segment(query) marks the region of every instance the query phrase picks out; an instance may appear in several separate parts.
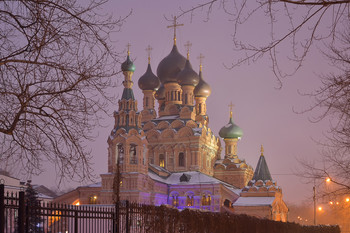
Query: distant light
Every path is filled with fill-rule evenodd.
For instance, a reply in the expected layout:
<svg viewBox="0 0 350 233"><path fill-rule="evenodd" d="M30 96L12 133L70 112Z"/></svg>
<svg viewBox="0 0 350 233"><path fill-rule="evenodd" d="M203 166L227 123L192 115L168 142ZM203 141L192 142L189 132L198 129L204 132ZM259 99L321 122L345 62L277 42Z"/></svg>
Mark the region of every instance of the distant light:
<svg viewBox="0 0 350 233"><path fill-rule="evenodd" d="M92 197L96 200L97 198L96 194L95 196Z"/></svg>
<svg viewBox="0 0 350 233"><path fill-rule="evenodd" d="M346 202L349 202L350 200L350 198L346 198Z"/></svg>
<svg viewBox="0 0 350 233"><path fill-rule="evenodd" d="M336 202L337 205L339 205L339 202Z"/></svg>
<svg viewBox="0 0 350 233"><path fill-rule="evenodd" d="M326 179L326 182L330 182L331 180L328 176Z"/></svg>
<svg viewBox="0 0 350 233"><path fill-rule="evenodd" d="M322 207L321 206L317 208L319 209L317 210L322 211Z"/></svg>
<svg viewBox="0 0 350 233"><path fill-rule="evenodd" d="M80 204L80 202L78 202L74 205L79 206Z"/></svg>
<svg viewBox="0 0 350 233"><path fill-rule="evenodd" d="M334 204L333 201L330 201L329 204L333 205Z"/></svg>

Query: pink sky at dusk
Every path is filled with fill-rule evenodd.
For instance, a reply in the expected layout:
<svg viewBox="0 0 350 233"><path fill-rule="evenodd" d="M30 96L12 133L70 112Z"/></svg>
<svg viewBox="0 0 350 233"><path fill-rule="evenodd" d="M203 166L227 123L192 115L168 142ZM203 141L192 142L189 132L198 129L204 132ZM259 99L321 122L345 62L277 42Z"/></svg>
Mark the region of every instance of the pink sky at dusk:
<svg viewBox="0 0 350 233"><path fill-rule="evenodd" d="M234 103L233 114L234 122L242 128L244 134L242 140L238 144L238 157L244 160L255 169L260 153L260 144L264 146L266 159L273 178L282 187L285 201L291 203L311 199L312 193L312 184L304 184L302 179L293 174L300 166L297 159L304 158L311 160L318 159L321 148L315 141L325 139L323 134L327 131L329 122L310 123L309 118L318 114L295 114L292 109L303 110L313 103L311 99L300 95L297 91L310 92L319 87L320 81L317 74L326 73L330 68L321 53L314 47L301 69L293 76L284 80L282 89L277 89L278 83L271 70L268 58L263 58L255 63L242 65L230 70L225 68L223 64L230 64L233 59L238 59L241 55L233 49L232 36L232 22L228 21L228 17L222 10L214 8L209 22L202 21L206 18L206 11L197 11L191 21L187 15L178 20L185 25L177 30L177 43L180 53L185 56L186 52L184 45L187 41L191 42L190 60L193 68L199 71L199 62L197 58L201 52L205 57L203 64L203 76L205 80L212 88L212 93L207 102L208 113L210 120L209 126L217 136L221 127L228 123L230 102ZM196 1L171 1L157 0L147 1L125 0L118 0L109 2L108 11L124 17L132 8L132 14L124 23L121 31L114 34L115 46L120 52L125 51L126 43L131 43L131 56L137 69L133 76L134 85L133 90L138 103L138 109L142 110L142 93L137 84L138 79L146 71L147 63L147 54L145 50L148 45L152 45L151 63L154 74L161 59L168 55L172 47L173 30L165 28L172 23L166 21L164 15L169 18L180 13L179 7L186 9L195 4ZM106 116L103 122L107 127L103 128L95 128L98 135L95 142L89 144L93 151L93 167L96 175L107 172L107 138L113 126L113 112L118 106L110 106L110 116ZM241 40L257 43L261 40L267 40L269 27L264 20L258 20L248 23L238 34ZM40 183L53 188L56 181L53 170L49 170L37 177L32 177L34 183ZM119 86L114 92L120 98L123 87ZM290 61L282 59L282 65L288 69ZM288 50L281 49L281 55L287 57ZM122 82L122 74L115 79ZM74 186L79 184L65 184L64 186ZM283 21L279 25L283 30Z"/></svg>

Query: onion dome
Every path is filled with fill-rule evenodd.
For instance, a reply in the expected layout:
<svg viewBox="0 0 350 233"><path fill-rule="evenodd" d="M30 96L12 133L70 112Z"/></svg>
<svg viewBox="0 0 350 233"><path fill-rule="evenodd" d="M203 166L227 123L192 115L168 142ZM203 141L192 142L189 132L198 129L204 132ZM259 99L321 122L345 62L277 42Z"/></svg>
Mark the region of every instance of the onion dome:
<svg viewBox="0 0 350 233"><path fill-rule="evenodd" d="M151 66L149 63L146 72L142 75L138 81L138 85L141 90L158 90L160 83L159 79L152 71Z"/></svg>
<svg viewBox="0 0 350 233"><path fill-rule="evenodd" d="M202 71L200 69L199 76L199 82L197 86L195 87L194 92L195 97L206 97L210 96L211 92L211 88L203 79L202 75Z"/></svg>
<svg viewBox="0 0 350 233"><path fill-rule="evenodd" d="M164 58L159 64L157 68L157 75L162 83L171 82L177 82L177 74L183 69L184 69L186 61L186 58L180 54L178 50L176 45L174 45L169 55Z"/></svg>
<svg viewBox="0 0 350 233"><path fill-rule="evenodd" d="M179 84L183 86L184 85L191 85L196 86L199 82L199 77L197 73L193 70L191 65L188 59L187 58L186 63L184 69L180 72L178 73L177 78Z"/></svg>
<svg viewBox="0 0 350 233"><path fill-rule="evenodd" d="M158 100L164 99L165 97L165 89L163 84L161 84L159 88L156 92L155 94L155 98Z"/></svg>
<svg viewBox="0 0 350 233"><path fill-rule="evenodd" d="M121 68L121 69L123 72L127 71L134 72L135 70L135 66L131 60L130 59L129 52L126 60L126 61L122 63Z"/></svg>
<svg viewBox="0 0 350 233"><path fill-rule="evenodd" d="M243 136L243 132L242 129L235 124L233 123L232 114L232 112L230 118L230 119L228 124L221 128L219 132L220 137L225 139L227 138L231 139L236 138L240 138Z"/></svg>

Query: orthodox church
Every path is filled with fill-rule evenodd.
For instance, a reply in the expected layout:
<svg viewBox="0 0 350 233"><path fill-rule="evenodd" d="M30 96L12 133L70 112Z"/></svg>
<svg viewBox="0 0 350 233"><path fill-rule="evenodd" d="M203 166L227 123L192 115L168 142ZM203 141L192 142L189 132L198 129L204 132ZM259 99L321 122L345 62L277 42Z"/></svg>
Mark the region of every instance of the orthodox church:
<svg viewBox="0 0 350 233"><path fill-rule="evenodd" d="M209 128L209 119L206 102L211 93L210 85L204 80L201 64L198 73L192 68L187 50L187 58L179 53L176 43L176 21L174 26L174 43L170 52L165 58L160 61L155 75L152 70L149 55L147 71L138 79L138 86L143 92L143 108L139 112L138 103L133 94L133 75L135 68L128 49L126 60L121 66L124 77L123 84L124 88L121 98L118 103L118 108L114 113L114 126L107 140L108 144L108 168L107 173L101 175L101 182L87 186L82 186L57 198L55 202L71 204L113 204L115 199L115 175L119 169L121 176L119 191L120 200L128 200L132 202L155 205L167 205L179 209L190 208L215 212L221 212L225 211L281 221L287 221L288 209L282 198L282 190L271 177L261 145L261 153L255 170L237 155L237 145L243 134L242 130L234 123L231 109L227 124L222 127L218 134L224 141L223 157L220 138ZM158 101L158 109L154 108Z"/></svg>

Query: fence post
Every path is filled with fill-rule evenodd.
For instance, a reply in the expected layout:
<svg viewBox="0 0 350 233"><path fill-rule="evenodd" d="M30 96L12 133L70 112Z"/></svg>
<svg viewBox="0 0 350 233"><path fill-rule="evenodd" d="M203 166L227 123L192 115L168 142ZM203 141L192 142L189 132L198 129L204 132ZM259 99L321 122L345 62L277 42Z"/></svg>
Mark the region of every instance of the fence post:
<svg viewBox="0 0 350 233"><path fill-rule="evenodd" d="M75 224L74 229L74 233L78 233L78 212L79 211L75 210L75 214L74 221Z"/></svg>
<svg viewBox="0 0 350 233"><path fill-rule="evenodd" d="M18 217L18 232L20 233L24 233L25 221L25 198L24 198L25 196L23 191L20 191L19 194L19 200Z"/></svg>
<svg viewBox="0 0 350 233"><path fill-rule="evenodd" d="M130 201L126 200L126 233L130 233L130 229L129 214L129 202Z"/></svg>
<svg viewBox="0 0 350 233"><path fill-rule="evenodd" d="M0 233L4 233L5 227L5 213L4 215L5 210L5 206L4 202L5 196L4 184L0 184Z"/></svg>
<svg viewBox="0 0 350 233"><path fill-rule="evenodd" d="M120 206L120 202L118 201L116 201L115 208L115 212L114 216L115 218L114 227L114 231L112 232L116 233L119 233L120 222L119 221L120 212L119 210Z"/></svg>

